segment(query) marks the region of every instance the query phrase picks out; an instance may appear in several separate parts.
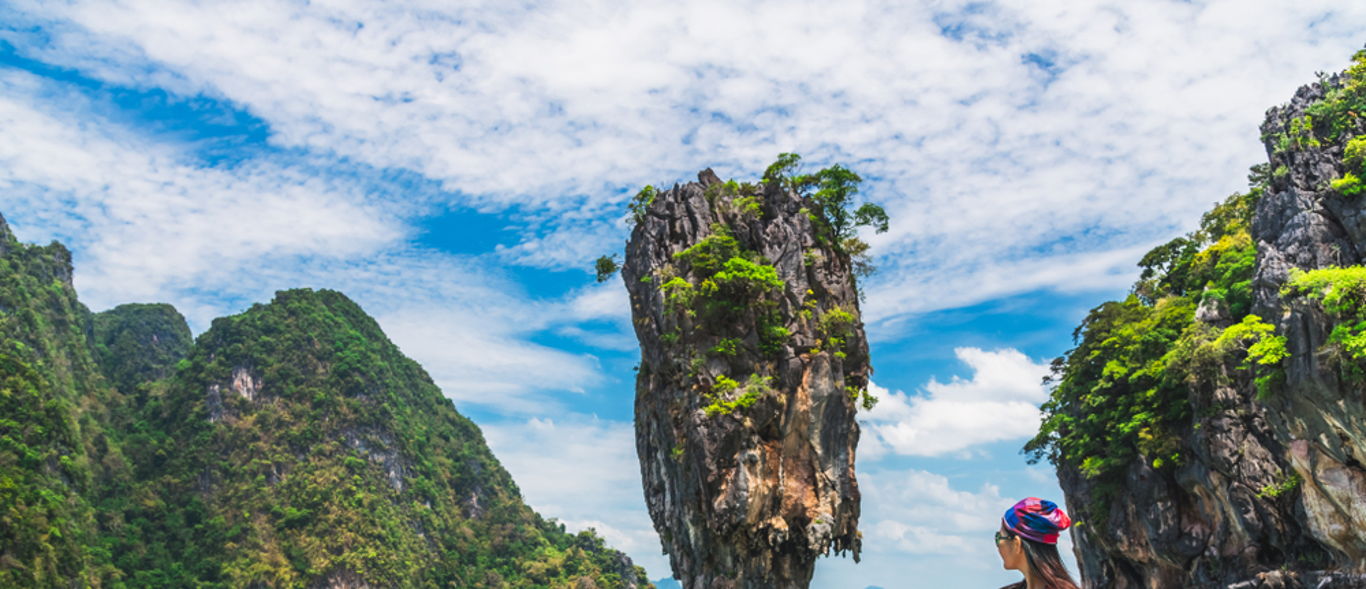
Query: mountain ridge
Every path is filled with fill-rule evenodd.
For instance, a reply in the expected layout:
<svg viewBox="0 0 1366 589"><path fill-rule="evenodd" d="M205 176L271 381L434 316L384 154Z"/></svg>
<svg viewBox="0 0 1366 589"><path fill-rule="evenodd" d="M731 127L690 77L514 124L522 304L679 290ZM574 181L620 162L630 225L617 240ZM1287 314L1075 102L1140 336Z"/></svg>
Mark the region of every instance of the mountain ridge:
<svg viewBox="0 0 1366 589"><path fill-rule="evenodd" d="M643 571L589 530L574 535L528 508L514 482L488 449L477 426L459 413L418 364L404 356L360 307L337 291L287 290L237 315L217 319L192 344L183 318L170 305L125 305L93 315L77 301L71 282L70 254L61 245L22 245L0 219L0 379L6 416L48 415L45 438L7 418L0 426L0 504L10 508L0 524L5 585L20 587L227 586L377 587L382 586L543 587L649 587Z"/></svg>

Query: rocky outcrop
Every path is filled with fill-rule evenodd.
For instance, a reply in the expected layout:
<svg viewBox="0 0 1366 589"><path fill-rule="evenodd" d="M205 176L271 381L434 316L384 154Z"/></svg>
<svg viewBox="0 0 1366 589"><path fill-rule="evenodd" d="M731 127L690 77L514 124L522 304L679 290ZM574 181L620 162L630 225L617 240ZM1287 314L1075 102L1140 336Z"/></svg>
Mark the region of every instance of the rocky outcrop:
<svg viewBox="0 0 1366 589"><path fill-rule="evenodd" d="M1291 268L1304 270L1366 264L1366 200L1336 191L1330 183L1348 173L1343 151L1350 139L1366 134L1366 121L1353 113L1343 119L1343 128L1334 134L1313 130L1312 106L1328 98L1325 93L1348 82L1341 74L1300 89L1290 103L1270 111L1262 133L1271 138L1290 135L1291 140L1267 145L1272 168L1285 171L1272 177L1272 189L1259 208L1252 234L1258 245L1258 267L1256 277L1257 311L1272 318L1287 340L1290 356L1285 366L1286 390L1266 400L1267 419L1290 470L1303 481L1297 505L1314 540L1334 555L1335 561L1366 574L1366 434L1366 397L1361 381L1349 379L1322 353L1334 324L1315 301L1282 294ZM1297 131L1298 121L1308 121L1310 131ZM1295 140L1295 133L1308 133L1309 139Z"/></svg>
<svg viewBox="0 0 1366 589"><path fill-rule="evenodd" d="M855 418L857 399L865 395L870 366L849 256L820 235L807 201L777 180L757 185L723 182L707 169L698 180L660 193L644 192L637 202L637 222L628 244L622 274L630 294L634 325L642 350L636 397L636 438L648 508L676 575L687 589L807 587L816 558L831 551L859 553L859 492L853 467L859 431Z"/></svg>
<svg viewBox="0 0 1366 589"><path fill-rule="evenodd" d="M1260 392L1240 357L1216 359L1210 373L1184 381L1190 419L1178 447L1179 465L1158 468L1150 455L1131 462L1124 473L1123 496L1099 502L1096 483L1073 464L1059 463L1059 477L1069 503L1086 516L1072 533L1085 586L1118 588L1225 587L1242 589L1279 587L1366 588L1366 412L1361 381L1348 378L1323 352L1335 322L1314 300L1284 292L1292 270L1366 264L1366 197L1345 195L1330 184L1345 175L1344 148L1349 140L1366 133L1366 121L1349 108L1341 120L1327 120L1323 100L1340 98L1348 77L1340 74L1300 89L1290 103L1270 110L1262 129L1269 157L1266 188L1257 203L1250 232L1257 248L1252 313L1274 325L1289 353L1274 384ZM1214 334L1236 321L1212 305L1202 305L1194 316Z"/></svg>

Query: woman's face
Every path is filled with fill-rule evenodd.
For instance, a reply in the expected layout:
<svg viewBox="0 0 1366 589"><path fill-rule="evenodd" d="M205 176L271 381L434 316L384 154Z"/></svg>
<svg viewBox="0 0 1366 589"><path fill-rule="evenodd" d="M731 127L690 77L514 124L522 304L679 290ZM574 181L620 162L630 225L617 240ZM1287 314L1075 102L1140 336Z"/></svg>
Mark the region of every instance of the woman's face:
<svg viewBox="0 0 1366 589"><path fill-rule="evenodd" d="M1004 569L1024 571L1026 564L1026 560L1024 554L1023 541L1003 527L996 533L996 544Z"/></svg>

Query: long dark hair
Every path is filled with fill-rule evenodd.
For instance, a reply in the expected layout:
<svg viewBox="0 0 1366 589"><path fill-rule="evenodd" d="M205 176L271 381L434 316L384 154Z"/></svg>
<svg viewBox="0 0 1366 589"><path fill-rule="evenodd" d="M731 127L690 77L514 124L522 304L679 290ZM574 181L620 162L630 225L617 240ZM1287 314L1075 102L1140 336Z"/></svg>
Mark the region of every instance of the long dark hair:
<svg viewBox="0 0 1366 589"><path fill-rule="evenodd" d="M1056 545L1038 542L1007 532L1013 537L1019 537L1021 541L1029 568L1044 584L1044 589L1080 589L1062 562ZM1002 589L1027 589L1027 580L1003 587Z"/></svg>

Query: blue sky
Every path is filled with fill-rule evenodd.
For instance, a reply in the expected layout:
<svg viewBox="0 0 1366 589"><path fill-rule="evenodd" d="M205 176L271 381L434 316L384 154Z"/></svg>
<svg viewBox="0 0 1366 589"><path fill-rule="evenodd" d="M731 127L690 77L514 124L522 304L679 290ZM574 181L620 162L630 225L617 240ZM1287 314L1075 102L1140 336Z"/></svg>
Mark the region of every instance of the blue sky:
<svg viewBox="0 0 1366 589"><path fill-rule="evenodd" d="M337 288L358 300L481 428L534 507L575 527L593 526L659 578L669 575L640 496L630 423L636 350L622 284L594 284L588 272L596 255L620 250L628 232L624 203L642 184L671 185L711 166L723 176L752 178L781 151L800 152L813 167L842 162L866 177L864 193L892 214L892 231L868 236L881 271L866 283L865 308L881 405L865 415L858 469L864 491L864 563L833 558L818 565L816 587L989 586L1007 583L989 539L1000 512L1024 495L1060 498L1051 470L1026 464L1017 451L1034 425L1044 365L1069 347L1071 330L1090 307L1125 293L1143 250L1192 228L1209 205L1244 187L1247 167L1265 159L1256 131L1264 111L1321 71L1339 70L1366 40L1366 4L1322 1L1093 2L678 2L394 3L253 1L227 4L164 1L0 2L0 210L26 241L62 240L74 250L81 297L95 310L134 300L173 302L200 332L212 320L294 286Z"/></svg>

